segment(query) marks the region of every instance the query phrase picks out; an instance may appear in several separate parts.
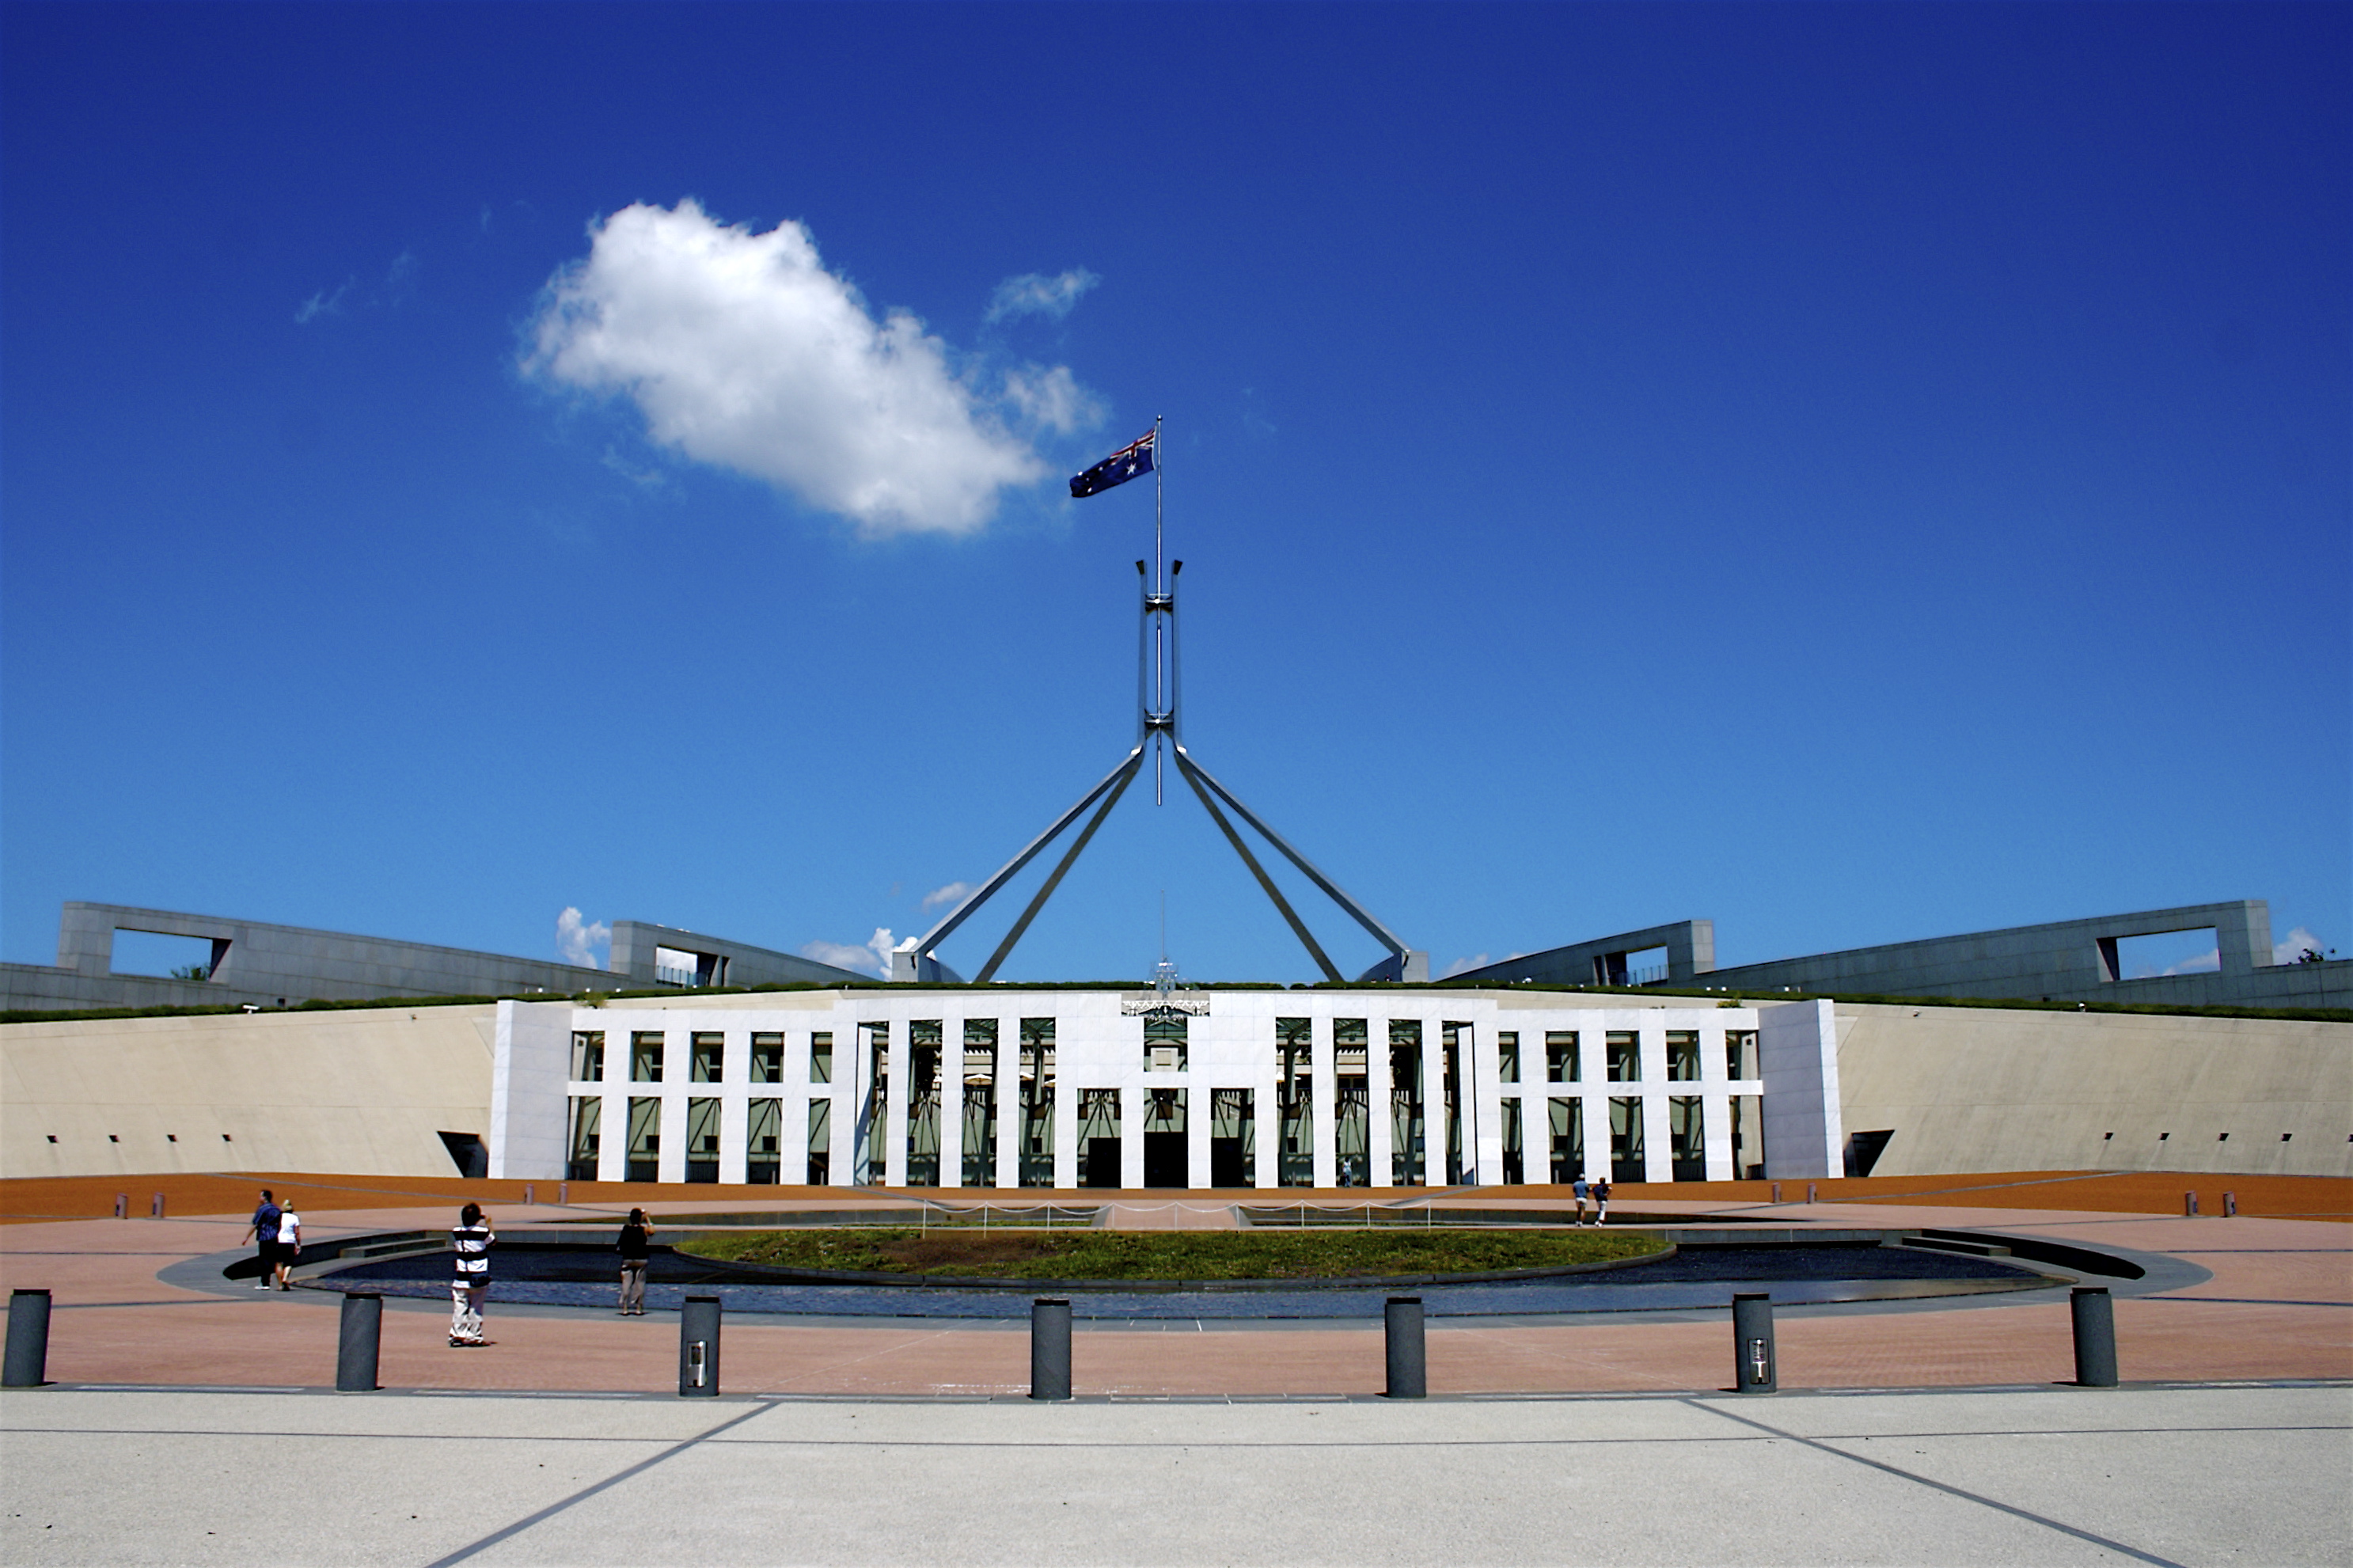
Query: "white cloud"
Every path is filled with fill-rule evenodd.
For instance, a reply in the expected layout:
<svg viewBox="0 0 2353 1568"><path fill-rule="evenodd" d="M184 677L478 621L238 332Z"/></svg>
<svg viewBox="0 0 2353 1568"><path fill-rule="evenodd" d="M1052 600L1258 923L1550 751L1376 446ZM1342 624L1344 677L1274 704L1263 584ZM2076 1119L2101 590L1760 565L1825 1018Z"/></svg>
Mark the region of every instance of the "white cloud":
<svg viewBox="0 0 2353 1568"><path fill-rule="evenodd" d="M608 923L599 921L586 924L578 907L566 906L556 920L556 945L560 959L566 963L587 968L607 968L608 964L611 932Z"/></svg>
<svg viewBox="0 0 2353 1568"><path fill-rule="evenodd" d="M1105 410L1098 398L1078 383L1066 366L1042 369L1034 366L1008 372L1005 377L1005 397L1024 419L1034 425L1065 434L1096 427L1103 421Z"/></svg>
<svg viewBox="0 0 2353 1568"><path fill-rule="evenodd" d="M2219 948L2210 948L2201 952L2179 960L2158 972L2166 976L2216 971L2220 970Z"/></svg>
<svg viewBox="0 0 2353 1568"><path fill-rule="evenodd" d="M974 885L958 880L927 893L921 901L923 909L927 913L942 906L958 902L974 891Z"/></svg>
<svg viewBox="0 0 2353 1568"><path fill-rule="evenodd" d="M886 980L891 978L890 956L894 945L893 934L889 928L878 927L866 946L817 940L807 943L800 948L802 956L842 969L874 972Z"/></svg>
<svg viewBox="0 0 2353 1568"><path fill-rule="evenodd" d="M356 284L356 276L349 278L331 292L323 291L316 292L300 305L293 318L298 324L306 324L322 315L341 313L344 298Z"/></svg>
<svg viewBox="0 0 2353 1568"><path fill-rule="evenodd" d="M2274 945L2272 961L2274 965L2297 963L2306 950L2325 955L2327 950L2320 939L2306 927L2299 926L2292 930L2286 938Z"/></svg>
<svg viewBox="0 0 2353 1568"><path fill-rule="evenodd" d="M998 407L952 369L949 348L908 312L890 311L878 323L850 283L826 270L807 230L789 220L765 233L718 223L689 198L670 210L638 203L590 226L590 253L551 279L533 324L525 371L583 392L626 394L645 416L652 438L699 461L759 479L878 535L907 531L972 533L994 516L1002 490L1033 483L1049 471L1026 440L1004 428ZM1024 376L1011 410L1047 426L1076 407L1057 402L1052 371Z"/></svg>
<svg viewBox="0 0 2353 1568"><path fill-rule="evenodd" d="M1448 979L1471 970L1485 967L1491 960L1489 953L1482 952L1456 960L1447 967L1440 978Z"/></svg>
<svg viewBox="0 0 2353 1568"><path fill-rule="evenodd" d="M1034 272L1007 279L997 287L985 318L992 323L1014 316L1032 313L1044 314L1058 320L1067 317L1082 295L1101 281L1101 278L1082 268L1070 270L1051 278Z"/></svg>

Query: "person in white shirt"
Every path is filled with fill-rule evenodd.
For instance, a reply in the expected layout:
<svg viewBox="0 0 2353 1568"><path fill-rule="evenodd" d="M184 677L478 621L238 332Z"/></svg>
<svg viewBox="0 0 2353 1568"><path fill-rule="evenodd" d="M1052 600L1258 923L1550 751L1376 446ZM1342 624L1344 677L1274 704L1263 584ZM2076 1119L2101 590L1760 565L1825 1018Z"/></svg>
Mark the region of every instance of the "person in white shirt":
<svg viewBox="0 0 2353 1568"><path fill-rule="evenodd" d="M274 1270L274 1281L279 1291L290 1290L290 1268L300 1252L300 1218L290 1207L280 1212L278 1237L279 1242Z"/></svg>

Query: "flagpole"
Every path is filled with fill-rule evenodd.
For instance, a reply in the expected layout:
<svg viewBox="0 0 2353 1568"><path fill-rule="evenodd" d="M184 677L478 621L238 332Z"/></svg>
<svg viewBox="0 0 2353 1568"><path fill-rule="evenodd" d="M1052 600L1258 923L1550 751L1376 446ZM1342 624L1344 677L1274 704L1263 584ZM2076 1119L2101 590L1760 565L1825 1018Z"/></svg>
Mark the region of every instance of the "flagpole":
<svg viewBox="0 0 2353 1568"><path fill-rule="evenodd" d="M1155 414L1152 445L1155 491L1155 597L1164 600L1167 591L1166 584L1163 506L1165 493L1163 454L1159 439L1163 416ZM1166 684L1164 642L1167 617L1164 614L1155 623L1155 705L1165 712ZM1155 747L1155 805L1165 804L1162 760L1166 750L1164 736Z"/></svg>

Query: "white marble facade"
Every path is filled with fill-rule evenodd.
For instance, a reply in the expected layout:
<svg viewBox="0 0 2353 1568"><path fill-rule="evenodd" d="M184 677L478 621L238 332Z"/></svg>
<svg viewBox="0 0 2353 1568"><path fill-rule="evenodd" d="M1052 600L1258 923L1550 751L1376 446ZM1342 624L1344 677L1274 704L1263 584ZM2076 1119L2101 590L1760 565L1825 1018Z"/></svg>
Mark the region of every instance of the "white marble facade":
<svg viewBox="0 0 2353 1568"><path fill-rule="evenodd" d="M1838 1128L1790 1129L1788 1110L1836 1117L1835 1041L1817 1039L1829 1009L1496 990L1442 991L1386 986L1358 990L1205 990L1168 993L1186 1010L1181 1065L1155 1067L1145 1049L1146 1012L1168 1001L1151 991L902 988L615 1000L601 1007L502 1001L493 1087L491 1174L512 1177L801 1183L810 1179L812 1109L822 1106L822 1181L908 1186L911 1069L918 1033L939 1041L935 1121L917 1136L919 1183L1012 1189L1022 1184L1023 1021L1052 1020L1051 1188L1084 1184L1080 1124L1084 1091L1114 1091L1119 1119L1118 1186L1147 1186L1145 1125L1155 1091L1179 1090L1185 1122L1181 1168L1164 1139L1152 1186L1212 1187L1212 1093L1248 1091L1250 1186L1389 1187L1417 1172L1397 1163L1391 1026L1421 1041L1421 1186L1551 1181L1554 1128L1581 1128L1584 1170L1611 1173L1612 1100L1620 1100L1619 1154L1639 1122L1640 1153L1615 1179L1720 1181L1763 1171L1775 1178L1833 1174ZM1312 1147L1282 1158L1279 1021L1305 1021ZM977 1154L970 1182L962 1149L966 1085L994 1087L995 1161ZM1576 1077L1547 1079L1547 1036L1577 1037ZM631 1171L631 1101L656 1140ZM663 1060L659 1082L633 1079L633 1065L658 1038ZM1506 1172L1506 1105L1519 1104L1519 1157ZM965 1048L968 1021L995 1021L995 1044ZM815 1082L811 1043L830 1037L830 1073ZM1448 1059L1472 1087L1449 1115ZM1343 1094L1367 1107L1348 1130L1335 1124ZM593 1153L575 1134L591 1100L597 1128ZM778 1129L773 1150L752 1149L754 1123ZM1516 1038L1517 1075L1501 1074L1506 1035ZM1735 1160L1735 1101L1750 1141ZM1030 1187L1047 1184L1043 1156L1030 1163ZM1767 1118L1781 1136L1762 1148ZM601 1064L585 1047L601 1035ZM936 1172L920 1169L935 1145Z"/></svg>

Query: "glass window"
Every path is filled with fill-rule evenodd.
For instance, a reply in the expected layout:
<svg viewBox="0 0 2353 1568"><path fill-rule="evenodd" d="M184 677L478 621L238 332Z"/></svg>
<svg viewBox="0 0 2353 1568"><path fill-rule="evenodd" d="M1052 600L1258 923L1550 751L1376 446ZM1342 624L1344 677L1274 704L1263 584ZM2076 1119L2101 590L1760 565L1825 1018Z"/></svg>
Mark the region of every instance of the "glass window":
<svg viewBox="0 0 2353 1568"><path fill-rule="evenodd" d="M782 1067L784 1049L784 1035L780 1033L754 1033L751 1037L751 1065L750 1081L756 1083L777 1083L783 1080Z"/></svg>
<svg viewBox="0 0 2353 1568"><path fill-rule="evenodd" d="M655 1097L632 1097L629 1102L628 1131L624 1180L632 1182L651 1182L659 1180L660 1100Z"/></svg>
<svg viewBox="0 0 2353 1568"><path fill-rule="evenodd" d="M830 1120L831 1102L830 1098L809 1100L807 1107L807 1182L812 1185L829 1185L831 1138Z"/></svg>
<svg viewBox="0 0 2353 1568"><path fill-rule="evenodd" d="M1734 1096L1730 1101L1733 1169L1736 1179L1762 1180L1766 1174L1766 1160L1760 1096Z"/></svg>
<svg viewBox="0 0 2353 1568"><path fill-rule="evenodd" d="M1019 1022L1019 1086L1022 1098L1018 1179L1024 1188L1051 1188L1054 1183L1054 1047L1057 1022L1051 1018L1025 1018Z"/></svg>
<svg viewBox="0 0 2353 1568"><path fill-rule="evenodd" d="M690 1182L715 1182L718 1179L721 1102L716 1097L698 1097L688 1101L686 1180Z"/></svg>
<svg viewBox="0 0 2353 1568"><path fill-rule="evenodd" d="M1609 1032L1606 1038L1608 1080L1613 1082L1641 1082L1641 1060L1638 1033L1633 1032Z"/></svg>
<svg viewBox="0 0 2353 1568"><path fill-rule="evenodd" d="M662 1032L640 1032L632 1034L631 1068L631 1082L658 1083L663 1081L663 1061L665 1036Z"/></svg>
<svg viewBox="0 0 2353 1568"><path fill-rule="evenodd" d="M833 1039L829 1031L811 1034L810 1082L816 1084L829 1084L832 1076Z"/></svg>
<svg viewBox="0 0 2353 1568"><path fill-rule="evenodd" d="M1761 1076L1757 1059L1757 1032L1751 1030L1726 1030L1725 1040L1727 1077L1734 1080L1757 1080Z"/></svg>
<svg viewBox="0 0 2353 1568"><path fill-rule="evenodd" d="M601 1082L604 1076L605 1038L603 1032L575 1032L572 1034L571 1079L576 1082Z"/></svg>
<svg viewBox="0 0 2353 1568"><path fill-rule="evenodd" d="M852 1184L881 1185L887 1171L883 1139L886 1134L889 1090L891 1023L884 1022L860 1023L858 1027L864 1037L863 1062L869 1087L864 1106L855 1108Z"/></svg>
<svg viewBox="0 0 2353 1568"><path fill-rule="evenodd" d="M1519 1038L1516 1032L1500 1032L1497 1036L1499 1082L1513 1085L1520 1081L1519 1060Z"/></svg>
<svg viewBox="0 0 2353 1568"><path fill-rule="evenodd" d="M1306 1018L1277 1018L1276 1024L1279 1077L1277 1090L1281 1141L1277 1157L1277 1181L1282 1186L1306 1187L1314 1185L1314 1127L1312 1081L1312 1025Z"/></svg>
<svg viewBox="0 0 2353 1568"><path fill-rule="evenodd" d="M1523 1123L1524 1101L1517 1097L1502 1100L1503 1179L1505 1184L1521 1184L1525 1181Z"/></svg>
<svg viewBox="0 0 2353 1568"><path fill-rule="evenodd" d="M1253 1091L1247 1088L1219 1088L1211 1091L1210 1185L1215 1188L1250 1188L1255 1186L1255 1119L1253 1114Z"/></svg>
<svg viewBox="0 0 2353 1568"><path fill-rule="evenodd" d="M776 1183L780 1180L783 1101L776 1098L754 1098L748 1104L746 1182L760 1184Z"/></svg>
<svg viewBox="0 0 2353 1568"><path fill-rule="evenodd" d="M1422 1186L1426 1178L1425 1109L1421 1023L1417 1020L1397 1020L1388 1024L1391 1064L1392 1182L1400 1186Z"/></svg>
<svg viewBox="0 0 2353 1568"><path fill-rule="evenodd" d="M1121 1185L1122 1142L1120 1093L1117 1089L1086 1089L1080 1091L1078 1139L1079 1146L1079 1180L1081 1186L1117 1188Z"/></svg>
<svg viewBox="0 0 2353 1568"><path fill-rule="evenodd" d="M1667 1075L1670 1081L1697 1082L1702 1076L1699 1034L1696 1031L1669 1031L1666 1034Z"/></svg>
<svg viewBox="0 0 2353 1568"><path fill-rule="evenodd" d="M1575 1032L1549 1032L1546 1033L1546 1081L1553 1083L1573 1083L1580 1081L1580 1035Z"/></svg>
<svg viewBox="0 0 2353 1568"><path fill-rule="evenodd" d="M938 1186L941 1181L940 1158L944 1022L939 1020L911 1021L906 1142L907 1160L906 1181L909 1186Z"/></svg>
<svg viewBox="0 0 2353 1568"><path fill-rule="evenodd" d="M1556 1184L1569 1184L1584 1172L1584 1131L1580 1099L1552 1097L1547 1103L1550 1140L1550 1181Z"/></svg>
<svg viewBox="0 0 2353 1568"><path fill-rule="evenodd" d="M1609 1102L1611 1182L1638 1182L1646 1179L1642 1100L1631 1097L1612 1097Z"/></svg>
<svg viewBox="0 0 2353 1568"><path fill-rule="evenodd" d="M602 1097L580 1097L572 1099L567 1179L575 1181L590 1181L597 1179Z"/></svg>
<svg viewBox="0 0 2353 1568"><path fill-rule="evenodd" d="M997 1184L997 1122L996 1091L998 1020L967 1020L964 1026L962 1128L962 1181L965 1187L994 1188Z"/></svg>
<svg viewBox="0 0 2353 1568"><path fill-rule="evenodd" d="M723 1033L695 1033L691 1035L691 1082L713 1083L723 1081Z"/></svg>
<svg viewBox="0 0 2353 1568"><path fill-rule="evenodd" d="M1673 1097L1668 1102L1671 1147L1672 1180L1678 1182L1705 1181L1705 1165L1703 1102L1699 1097Z"/></svg>
<svg viewBox="0 0 2353 1568"><path fill-rule="evenodd" d="M1146 1071L1179 1071L1187 1067L1188 1052L1188 1018L1181 1014L1163 1017L1146 1017L1143 1032L1145 1067Z"/></svg>

